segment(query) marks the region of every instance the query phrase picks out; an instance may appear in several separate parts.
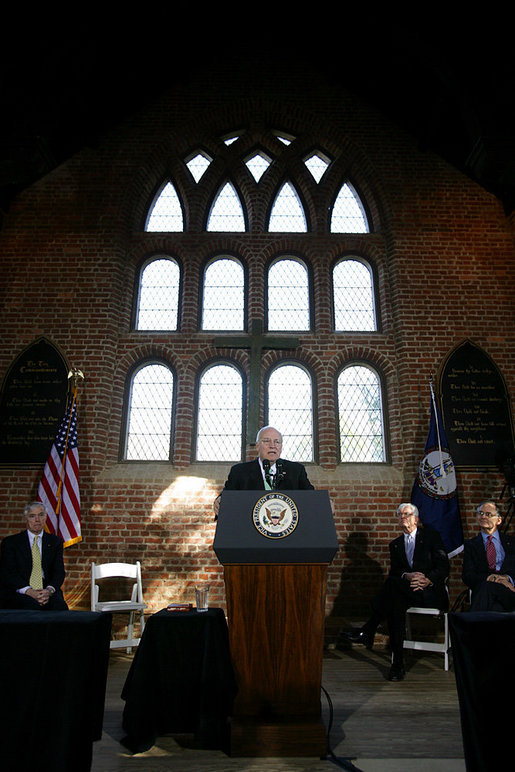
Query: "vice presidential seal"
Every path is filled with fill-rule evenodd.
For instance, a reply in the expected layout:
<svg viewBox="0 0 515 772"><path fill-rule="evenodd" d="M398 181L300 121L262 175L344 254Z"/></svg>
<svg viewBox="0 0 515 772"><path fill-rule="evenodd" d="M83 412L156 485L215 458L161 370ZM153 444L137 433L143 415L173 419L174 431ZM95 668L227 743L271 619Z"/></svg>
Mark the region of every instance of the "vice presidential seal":
<svg viewBox="0 0 515 772"><path fill-rule="evenodd" d="M287 536L294 531L298 523L298 511L293 500L287 496L276 491L267 494L259 499L254 506L253 515L253 524L260 533L268 538L282 538Z"/></svg>
<svg viewBox="0 0 515 772"><path fill-rule="evenodd" d="M450 498L455 494L456 488L456 477L454 465L452 459L447 451L442 449L441 455L438 449L430 449L421 460L418 470L418 483L427 495L436 498Z"/></svg>

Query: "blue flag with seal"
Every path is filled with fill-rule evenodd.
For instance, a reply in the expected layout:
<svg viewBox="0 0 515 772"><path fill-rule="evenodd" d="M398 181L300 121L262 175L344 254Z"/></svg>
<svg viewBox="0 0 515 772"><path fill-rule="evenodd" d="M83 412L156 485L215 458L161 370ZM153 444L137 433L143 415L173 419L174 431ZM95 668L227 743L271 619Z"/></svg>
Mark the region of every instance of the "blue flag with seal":
<svg viewBox="0 0 515 772"><path fill-rule="evenodd" d="M440 412L436 404L432 383L430 383L431 400L430 423L424 454L419 464L415 481L412 489L411 502L418 507L421 522L439 532L449 557L459 554L463 549L463 533L457 491L455 468L449 450Z"/></svg>

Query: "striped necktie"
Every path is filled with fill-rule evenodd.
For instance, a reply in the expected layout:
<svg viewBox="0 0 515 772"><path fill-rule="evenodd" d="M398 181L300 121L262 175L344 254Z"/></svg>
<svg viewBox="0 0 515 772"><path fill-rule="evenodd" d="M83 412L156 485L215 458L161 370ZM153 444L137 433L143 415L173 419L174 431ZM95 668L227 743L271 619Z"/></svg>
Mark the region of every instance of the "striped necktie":
<svg viewBox="0 0 515 772"><path fill-rule="evenodd" d="M413 565L414 543L414 538L411 533L407 538L406 554L410 567Z"/></svg>
<svg viewBox="0 0 515 772"><path fill-rule="evenodd" d="M38 545L38 537L33 538L32 553L32 570L30 578L30 586L34 589L42 589L43 587L42 565L41 558L41 554Z"/></svg>
<svg viewBox="0 0 515 772"><path fill-rule="evenodd" d="M486 551L487 559L490 570L496 572L496 550L492 540L492 534L487 537Z"/></svg>

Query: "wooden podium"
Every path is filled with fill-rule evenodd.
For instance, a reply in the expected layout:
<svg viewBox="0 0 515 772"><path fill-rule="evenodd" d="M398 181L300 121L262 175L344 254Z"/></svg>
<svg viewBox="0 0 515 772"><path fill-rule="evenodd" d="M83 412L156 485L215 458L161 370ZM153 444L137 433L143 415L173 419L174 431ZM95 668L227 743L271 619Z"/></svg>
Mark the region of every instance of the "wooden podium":
<svg viewBox="0 0 515 772"><path fill-rule="evenodd" d="M230 729L230 756L326 756L326 730L321 717L321 690L327 565L331 563L338 548L336 533L327 491L227 491L223 492L213 548L224 570L231 656L238 686Z"/></svg>

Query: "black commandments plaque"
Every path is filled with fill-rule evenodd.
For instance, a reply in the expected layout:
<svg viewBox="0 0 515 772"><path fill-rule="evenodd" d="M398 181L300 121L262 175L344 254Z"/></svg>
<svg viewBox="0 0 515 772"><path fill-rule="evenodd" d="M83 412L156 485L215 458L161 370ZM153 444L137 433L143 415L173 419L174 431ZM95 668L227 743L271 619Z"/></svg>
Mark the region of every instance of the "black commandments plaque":
<svg viewBox="0 0 515 772"><path fill-rule="evenodd" d="M11 365L4 381L0 401L0 463L12 465L23 464L37 465L46 461L59 424L65 413L68 384L68 366L59 352L49 341L41 337L21 353Z"/></svg>
<svg viewBox="0 0 515 772"><path fill-rule="evenodd" d="M513 433L510 406L504 381L496 366L488 355L470 341L466 341L454 350L443 365L440 378L440 389L444 422L450 453L456 466L470 467L501 466L505 458L513 452Z"/></svg>

